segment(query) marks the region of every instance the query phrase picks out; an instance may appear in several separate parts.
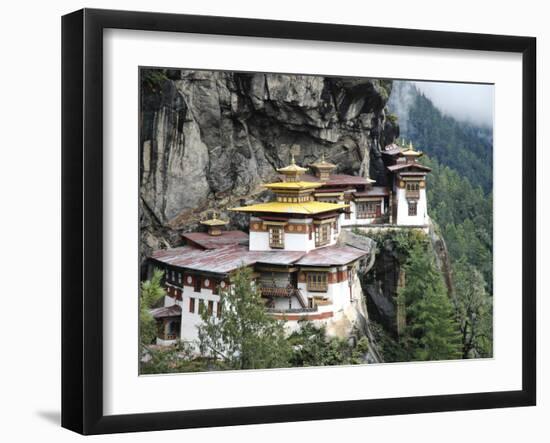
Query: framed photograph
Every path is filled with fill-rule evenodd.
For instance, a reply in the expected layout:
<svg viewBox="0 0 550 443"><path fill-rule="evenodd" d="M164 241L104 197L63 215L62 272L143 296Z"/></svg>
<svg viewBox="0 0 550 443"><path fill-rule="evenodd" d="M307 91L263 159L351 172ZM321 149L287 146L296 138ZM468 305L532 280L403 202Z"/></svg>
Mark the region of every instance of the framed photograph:
<svg viewBox="0 0 550 443"><path fill-rule="evenodd" d="M535 38L217 17L84 9L62 17L62 169L63 173L62 246L62 426L83 434L93 434L536 405L536 293Z"/></svg>

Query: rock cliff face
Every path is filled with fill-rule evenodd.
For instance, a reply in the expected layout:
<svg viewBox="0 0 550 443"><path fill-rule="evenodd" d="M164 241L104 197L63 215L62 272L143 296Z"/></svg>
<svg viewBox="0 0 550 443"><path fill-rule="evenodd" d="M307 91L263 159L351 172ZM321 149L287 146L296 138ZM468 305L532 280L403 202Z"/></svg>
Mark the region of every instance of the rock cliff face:
<svg viewBox="0 0 550 443"><path fill-rule="evenodd" d="M398 291L403 285L406 279L403 268L406 262L406 258L395 242L391 237L377 240L376 255L372 266L368 268L369 272L361 272L360 277L363 290L366 295L369 319L373 320L383 326L385 330L395 335L398 335L399 323L398 307L396 301ZM428 237L435 263L442 275L446 285L449 297L453 298L453 289L450 260L444 238L438 233L434 223L430 222Z"/></svg>
<svg viewBox="0 0 550 443"><path fill-rule="evenodd" d="M385 106L391 91L391 81L313 76L177 70L142 70L141 75L140 146L141 152L140 175L140 217L142 258L152 250L165 244L176 245L180 239L178 233L196 229L198 221L211 209L219 210L232 221L233 226L243 228L245 220L237 215L225 212L225 208L244 199L262 199L261 184L276 177L276 169L289 163L291 150L300 164L306 165L313 162L324 152L329 160L337 164L340 172L371 176L384 183L383 165L379 148L395 139L399 131L393 120L386 118Z"/></svg>

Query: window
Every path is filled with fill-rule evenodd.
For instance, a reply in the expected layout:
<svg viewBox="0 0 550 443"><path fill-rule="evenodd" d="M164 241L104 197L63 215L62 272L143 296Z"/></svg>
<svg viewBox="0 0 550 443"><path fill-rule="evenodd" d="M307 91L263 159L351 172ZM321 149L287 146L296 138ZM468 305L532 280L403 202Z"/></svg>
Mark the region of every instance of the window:
<svg viewBox="0 0 550 443"><path fill-rule="evenodd" d="M324 223L322 224L317 226L315 232L315 238L316 246L320 246L329 243L330 239L331 225L331 223Z"/></svg>
<svg viewBox="0 0 550 443"><path fill-rule="evenodd" d="M326 292L328 288L327 279L327 273L307 273L307 290L314 292Z"/></svg>
<svg viewBox="0 0 550 443"><path fill-rule="evenodd" d="M277 226L270 226L269 229L269 239L270 247L273 248L284 248L284 232L283 227Z"/></svg>
<svg viewBox="0 0 550 443"><path fill-rule="evenodd" d="M359 202L356 204L357 210L357 218L375 218L376 216L376 210L377 202L373 201L368 201L364 202Z"/></svg>
<svg viewBox="0 0 550 443"><path fill-rule="evenodd" d="M416 216L417 214L417 202L415 201L409 201L408 204L408 215L411 216Z"/></svg>
<svg viewBox="0 0 550 443"><path fill-rule="evenodd" d="M195 313L195 298L192 298L192 296L189 300L189 312L191 313Z"/></svg>
<svg viewBox="0 0 550 443"><path fill-rule="evenodd" d="M204 309L204 301L203 299L199 299L199 309L198 311L200 315L201 315Z"/></svg>
<svg viewBox="0 0 550 443"><path fill-rule="evenodd" d="M182 273L180 272L179 271L177 275L178 277L178 282L181 286L182 282Z"/></svg>
<svg viewBox="0 0 550 443"><path fill-rule="evenodd" d="M406 196L409 197L416 197L416 199L419 195L419 192L420 186L418 181L407 181L406 184Z"/></svg>
<svg viewBox="0 0 550 443"><path fill-rule="evenodd" d="M210 300L208 302L208 315L211 316L213 315L213 308L214 302Z"/></svg>
<svg viewBox="0 0 550 443"><path fill-rule="evenodd" d="M219 318L221 318L222 312L222 304L221 302L217 302L217 311L216 316Z"/></svg>
<svg viewBox="0 0 550 443"><path fill-rule="evenodd" d="M201 279L199 276L195 276L194 279L194 292L201 292Z"/></svg>

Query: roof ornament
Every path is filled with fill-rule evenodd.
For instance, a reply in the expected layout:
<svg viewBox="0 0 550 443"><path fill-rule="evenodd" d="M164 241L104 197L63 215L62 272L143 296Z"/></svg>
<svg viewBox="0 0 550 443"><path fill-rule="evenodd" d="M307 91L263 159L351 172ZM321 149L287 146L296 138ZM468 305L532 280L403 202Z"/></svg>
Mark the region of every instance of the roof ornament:
<svg viewBox="0 0 550 443"><path fill-rule="evenodd" d="M300 181L300 177L307 171L307 168L303 168L296 164L294 153L291 153L291 160L290 165L277 169L278 172L284 175L284 182L296 182Z"/></svg>
<svg viewBox="0 0 550 443"><path fill-rule="evenodd" d="M315 174L321 181L325 182L330 180L330 176L333 170L337 167L336 165L326 161L325 153L323 150L320 160L310 165L315 170Z"/></svg>
<svg viewBox="0 0 550 443"><path fill-rule="evenodd" d="M208 233L215 236L223 234L221 230L223 226L227 225L229 222L225 220L218 218L219 214L215 209L212 214L212 218L210 219L204 220L200 222L203 225L208 227Z"/></svg>

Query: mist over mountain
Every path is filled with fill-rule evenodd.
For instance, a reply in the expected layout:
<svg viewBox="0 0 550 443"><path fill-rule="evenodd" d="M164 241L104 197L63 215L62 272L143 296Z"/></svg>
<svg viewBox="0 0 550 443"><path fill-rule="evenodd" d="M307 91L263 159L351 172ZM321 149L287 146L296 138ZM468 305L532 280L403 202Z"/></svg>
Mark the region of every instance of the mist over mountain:
<svg viewBox="0 0 550 443"><path fill-rule="evenodd" d="M394 81L391 95L388 104L389 111L396 115L401 137L411 141L420 149L442 164L450 167L466 178L474 185L481 186L485 193L492 191L493 145L493 136L492 125L488 126L487 121L487 115L489 111L480 112L479 120L470 122L461 121L442 110L441 106L436 106L424 91L429 86L419 86L417 82L405 81ZM456 93L447 93L448 103L447 108L465 108L464 105L450 104L456 97ZM492 97L486 96L487 106L492 106ZM449 84L460 89L461 85ZM469 97L467 97L461 99L463 104ZM443 96L440 93L439 101Z"/></svg>

